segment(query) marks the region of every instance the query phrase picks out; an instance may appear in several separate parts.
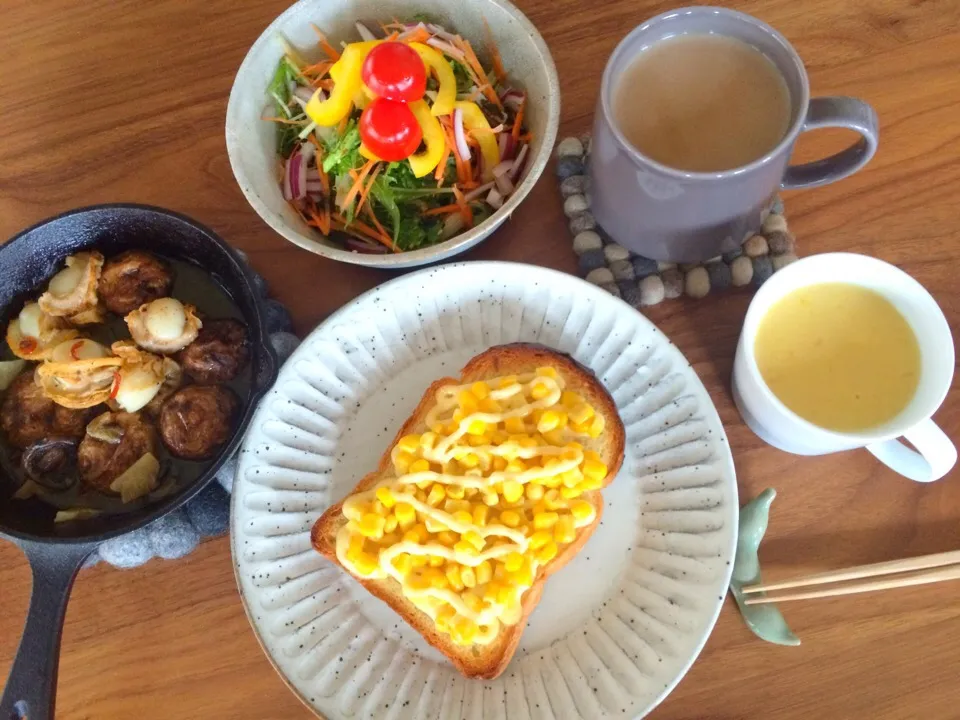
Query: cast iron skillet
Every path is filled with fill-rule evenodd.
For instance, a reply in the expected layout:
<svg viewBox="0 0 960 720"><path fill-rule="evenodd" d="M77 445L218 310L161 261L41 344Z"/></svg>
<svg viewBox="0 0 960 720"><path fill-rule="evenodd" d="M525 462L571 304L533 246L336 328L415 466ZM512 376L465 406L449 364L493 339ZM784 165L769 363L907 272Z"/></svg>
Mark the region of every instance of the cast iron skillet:
<svg viewBox="0 0 960 720"><path fill-rule="evenodd" d="M157 208L128 204L112 204L73 210L29 228L0 247L0 319L4 328L28 295L33 297L60 268L66 255L94 247L108 257L127 249L141 249L203 267L229 295L247 323L251 352L252 382L243 403L242 415L229 442L201 475L158 503L128 514L101 516L55 528L50 518L25 514L8 498L12 491L9 479L0 477L0 535L21 547L31 566L33 583L29 611L22 639L0 703L0 720L46 720L54 716L59 649L64 617L71 587L83 560L104 540L135 530L181 506L208 484L221 464L236 450L259 399L277 378L277 361L262 321L261 300L248 269L232 249L212 231L179 214Z"/></svg>

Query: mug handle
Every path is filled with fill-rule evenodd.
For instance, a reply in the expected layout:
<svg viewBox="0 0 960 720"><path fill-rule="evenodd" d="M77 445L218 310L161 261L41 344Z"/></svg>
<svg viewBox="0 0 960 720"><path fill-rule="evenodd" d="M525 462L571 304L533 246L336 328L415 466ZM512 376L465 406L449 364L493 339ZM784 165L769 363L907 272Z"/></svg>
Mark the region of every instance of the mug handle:
<svg viewBox="0 0 960 720"><path fill-rule="evenodd" d="M815 187L842 179L860 170L873 156L877 149L879 133L877 115L872 107L860 99L849 97L836 96L811 99L802 129L803 132L820 128L837 127L852 129L861 135L861 139L843 151L819 160L799 165L792 165L787 168L782 183L782 189L793 189Z"/></svg>
<svg viewBox="0 0 960 720"><path fill-rule="evenodd" d="M957 449L943 431L930 419L926 419L904 433L903 437L914 445L916 451L910 449L898 440L894 439L865 446L869 451L882 462L899 474L918 482L930 482L941 479L957 462Z"/></svg>

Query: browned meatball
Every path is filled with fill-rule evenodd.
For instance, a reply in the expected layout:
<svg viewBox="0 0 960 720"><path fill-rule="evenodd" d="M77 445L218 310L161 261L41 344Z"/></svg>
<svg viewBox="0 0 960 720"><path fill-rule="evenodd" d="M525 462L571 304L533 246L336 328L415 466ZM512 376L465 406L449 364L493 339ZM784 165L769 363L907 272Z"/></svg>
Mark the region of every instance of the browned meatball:
<svg viewBox="0 0 960 720"><path fill-rule="evenodd" d="M173 282L173 271L167 263L152 254L137 250L130 250L108 260L103 267L98 287L98 294L107 309L118 315L126 315L146 303L169 295Z"/></svg>
<svg viewBox="0 0 960 720"><path fill-rule="evenodd" d="M212 457L232 435L233 423L240 405L240 400L234 392L225 386L203 386L195 385L186 387L176 392L163 406L159 420L160 434L165 445L173 456L190 460L202 460Z"/></svg>
<svg viewBox="0 0 960 720"><path fill-rule="evenodd" d="M246 325L234 319L205 320L197 338L181 352L178 358L183 370L195 381L201 384L211 384L227 382L235 378L247 363L249 356Z"/></svg>
<svg viewBox="0 0 960 720"><path fill-rule="evenodd" d="M16 377L7 390L0 409L0 422L10 444L19 449L23 449L37 442L51 437L70 438L80 438L84 435L85 427L90 418L97 413L97 409L93 408L81 410L70 409L60 406L44 395L41 389L34 383L34 370L31 368Z"/></svg>
<svg viewBox="0 0 960 720"><path fill-rule="evenodd" d="M78 450L78 467L81 479L89 486L103 492L109 492L111 483L145 454L159 455L156 429L138 414L119 412L101 414L91 422Z"/></svg>

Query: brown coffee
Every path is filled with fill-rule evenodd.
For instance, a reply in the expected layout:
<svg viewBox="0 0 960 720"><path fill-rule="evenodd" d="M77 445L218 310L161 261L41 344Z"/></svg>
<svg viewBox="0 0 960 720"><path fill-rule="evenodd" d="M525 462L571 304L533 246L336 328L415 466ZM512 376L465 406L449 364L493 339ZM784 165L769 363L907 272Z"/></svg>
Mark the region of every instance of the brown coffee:
<svg viewBox="0 0 960 720"><path fill-rule="evenodd" d="M619 79L613 98L614 117L620 130L631 144L649 158L676 169L697 172L712 172L734 169L752 162L774 149L787 132L791 114L789 91L783 78L775 66L764 54L740 40L717 35L693 34L661 40L640 53Z"/></svg>

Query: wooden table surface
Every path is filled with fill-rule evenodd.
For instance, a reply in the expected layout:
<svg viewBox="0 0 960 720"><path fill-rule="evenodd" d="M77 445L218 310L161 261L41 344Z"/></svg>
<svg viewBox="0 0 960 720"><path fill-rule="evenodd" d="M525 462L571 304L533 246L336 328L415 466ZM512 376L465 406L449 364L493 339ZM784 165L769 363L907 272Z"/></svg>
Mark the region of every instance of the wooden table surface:
<svg viewBox="0 0 960 720"><path fill-rule="evenodd" d="M298 332L306 333L340 305L390 276L313 257L276 236L247 205L231 175L223 138L224 113L233 75L248 47L287 1L163 0L7 0L0 40L0 238L68 208L107 201L140 201L191 214L245 251L294 315ZM732 4L780 28L808 62L813 93L862 96L877 108L881 124L880 151L865 171L834 186L787 195L787 213L803 254L841 250L871 254L903 267L934 293L954 328L960 318L960 1L952 0L746 0ZM219 538L180 562L157 561L131 572L99 567L81 573L66 617L57 716L67 719L310 718L276 675L250 632L235 586L227 540ZM687 677L652 715L660 720L703 718L954 718L960 714L960 606L957 585L949 584L786 606L785 615L804 645L782 649L754 639L729 599L705 648ZM958 548L960 544L960 469L930 487L899 478L863 451L818 458L797 458L765 446L742 424L731 401L728 383L737 335L750 298L745 290L699 301L668 301L647 314L687 355L709 390L728 431L744 499L772 485L778 492L762 557L768 577ZM545 36L558 66L563 95L561 135L588 130L604 60L628 29L671 4L646 0L522 0L518 3ZM575 265L552 172L548 172L508 225L465 258L500 258L573 270ZM0 545L0 677L4 677L15 652L31 586L26 563L15 547ZM840 148L850 137L826 132L802 140L797 154L806 159ZM935 417L948 434L960 438L960 396L955 391Z"/></svg>

